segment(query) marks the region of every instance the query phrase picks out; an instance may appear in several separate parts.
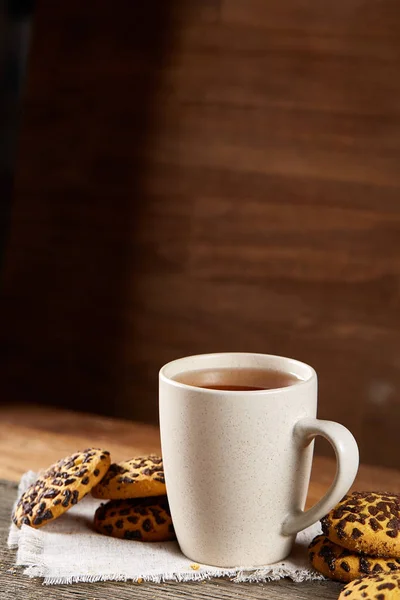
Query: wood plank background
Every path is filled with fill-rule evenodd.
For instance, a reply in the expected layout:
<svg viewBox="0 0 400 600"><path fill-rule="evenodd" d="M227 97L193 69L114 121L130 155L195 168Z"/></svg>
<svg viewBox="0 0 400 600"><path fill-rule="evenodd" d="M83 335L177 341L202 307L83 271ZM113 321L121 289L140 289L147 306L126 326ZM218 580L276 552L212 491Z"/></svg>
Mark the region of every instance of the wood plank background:
<svg viewBox="0 0 400 600"><path fill-rule="evenodd" d="M396 0L350 0L334 3L322 0L164 0L139 3L128 0L56 3L38 0L21 129L11 233L2 279L0 396L3 400L34 401L150 421L156 420L157 371L164 362L189 353L240 350L289 355L311 363L320 375L320 416L341 421L357 435L362 461L399 467L397 423L400 417L400 169L400 8Z"/></svg>

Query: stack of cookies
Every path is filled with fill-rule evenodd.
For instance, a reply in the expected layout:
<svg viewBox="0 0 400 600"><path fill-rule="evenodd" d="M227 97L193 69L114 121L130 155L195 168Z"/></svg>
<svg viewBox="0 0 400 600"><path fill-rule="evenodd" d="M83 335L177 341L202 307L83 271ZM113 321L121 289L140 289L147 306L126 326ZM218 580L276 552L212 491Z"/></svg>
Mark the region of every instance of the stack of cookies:
<svg viewBox="0 0 400 600"><path fill-rule="evenodd" d="M312 565L325 576L343 582L349 582L364 576L371 575L381 578L386 574L391 573L400 569L400 496L389 493L363 492L355 492L345 497L321 522L323 534L316 537L309 546L309 557ZM361 597L366 599L367 593L364 587L361 591ZM379 579L377 585L383 585L386 581Z"/></svg>
<svg viewBox="0 0 400 600"><path fill-rule="evenodd" d="M119 538L149 542L161 542L176 539L167 500L162 458L152 455L144 457L138 457L118 463L111 464L109 469L105 476L92 490L92 497L110 500L98 508L95 514L94 523L95 529L100 533Z"/></svg>
<svg viewBox="0 0 400 600"><path fill-rule="evenodd" d="M155 456L138 457L124 462L111 464L109 451L94 448L78 452L59 461L50 467L23 493L16 506L12 515L13 521L19 528L23 525L39 528L58 518L75 505L90 492L96 498L111 500L100 506L94 514L94 527L100 533L124 539L151 542L158 542L176 539L167 500L162 458Z"/></svg>

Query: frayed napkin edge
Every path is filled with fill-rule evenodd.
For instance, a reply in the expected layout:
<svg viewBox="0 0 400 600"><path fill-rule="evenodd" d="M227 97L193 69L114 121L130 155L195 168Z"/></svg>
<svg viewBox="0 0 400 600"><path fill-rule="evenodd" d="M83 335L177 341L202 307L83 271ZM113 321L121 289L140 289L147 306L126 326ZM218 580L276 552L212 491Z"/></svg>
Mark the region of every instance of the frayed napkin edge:
<svg viewBox="0 0 400 600"><path fill-rule="evenodd" d="M133 578L118 574L110 575L83 576L83 575L60 577L48 577L44 575L42 566L36 564L33 566L27 566L23 573L32 578L40 577L43 578L43 585L53 585L83 583L91 583L111 581L139 583L146 582L158 584L168 582L199 582L218 578L229 578L234 583L265 583L271 581L277 581L285 577L289 577L293 582L298 583L306 581L325 581L324 577L316 571L310 569L308 572L300 571L290 572L285 569L278 573L265 573L265 571L252 573L243 571L238 573L236 569L230 569L222 570L216 574L214 571L207 571L188 573L165 573L161 575L143 574Z"/></svg>

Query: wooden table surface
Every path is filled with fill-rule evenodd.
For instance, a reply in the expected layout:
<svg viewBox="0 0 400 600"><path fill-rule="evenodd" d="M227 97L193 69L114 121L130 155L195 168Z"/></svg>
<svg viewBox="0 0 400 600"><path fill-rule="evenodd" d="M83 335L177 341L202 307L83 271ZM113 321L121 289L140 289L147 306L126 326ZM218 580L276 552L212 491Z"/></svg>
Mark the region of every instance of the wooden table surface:
<svg viewBox="0 0 400 600"><path fill-rule="evenodd" d="M288 598L305 599L336 598L341 588L339 584L332 582L295 584L286 580L261 584L235 584L229 581L218 580L202 583L131 584L110 582L93 584L77 584L69 586L42 587L40 581L30 579L23 575L20 569L14 569L15 554L6 548L5 542L8 530L11 506L16 494L16 484L22 473L29 469L38 470L69 453L90 446L102 446L110 451L115 461L137 454L160 451L159 430L153 426L45 407L0 406L0 454L2 458L0 465L0 524L0 599L16 597L18 591L33 600L37 598L102 600L110 598L139 598L155 600L159 598L231 598L256 600L260 598L283 599ZM400 471L391 469L361 465L353 489L382 489L400 492ZM315 457L307 504L312 505L326 490L334 475L335 467L333 458Z"/></svg>

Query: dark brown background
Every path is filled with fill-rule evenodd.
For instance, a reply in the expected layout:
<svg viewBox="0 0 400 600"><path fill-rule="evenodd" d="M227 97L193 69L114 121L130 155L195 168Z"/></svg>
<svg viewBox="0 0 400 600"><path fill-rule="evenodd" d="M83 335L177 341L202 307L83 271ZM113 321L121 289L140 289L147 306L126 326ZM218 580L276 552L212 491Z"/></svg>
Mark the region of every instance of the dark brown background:
<svg viewBox="0 0 400 600"><path fill-rule="evenodd" d="M230 350L277 353L296 357L315 365L320 377L320 416L341 421L355 432L363 461L399 466L398 438L400 377L400 169L400 9L397 0L282 0L229 0L56 2L40 0L37 7L19 147L11 233L2 280L1 318L2 322L1 399L49 403L148 420L156 419L157 371L164 362L189 353Z"/></svg>

